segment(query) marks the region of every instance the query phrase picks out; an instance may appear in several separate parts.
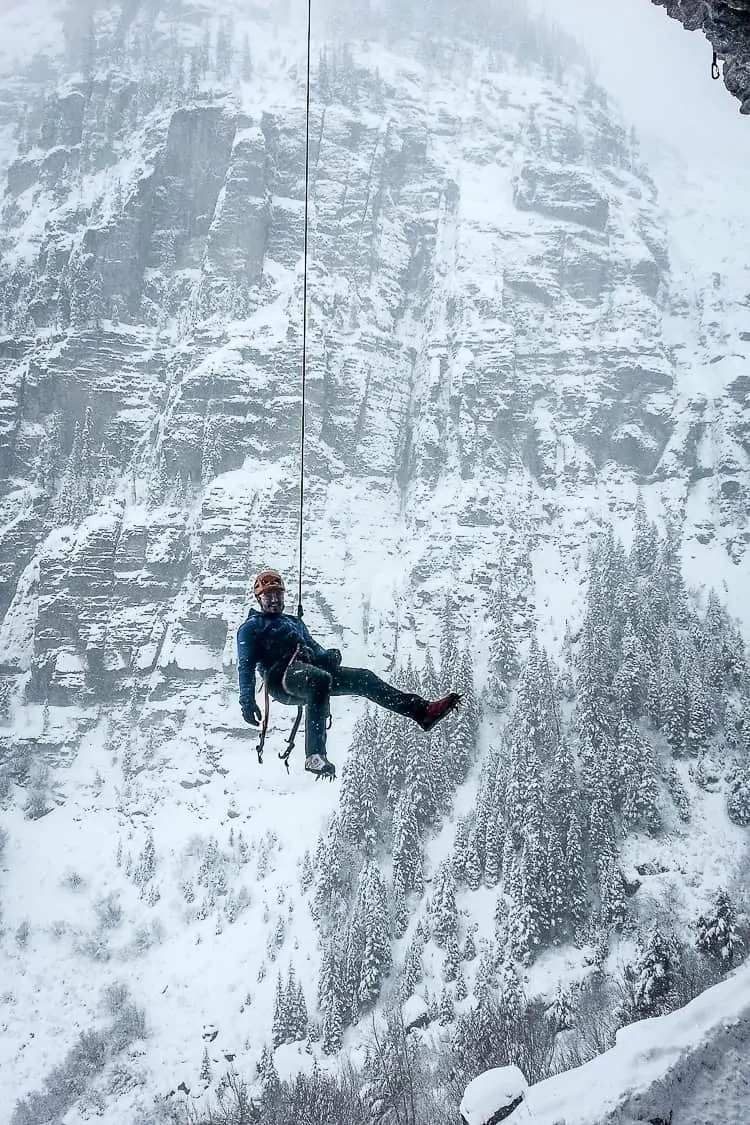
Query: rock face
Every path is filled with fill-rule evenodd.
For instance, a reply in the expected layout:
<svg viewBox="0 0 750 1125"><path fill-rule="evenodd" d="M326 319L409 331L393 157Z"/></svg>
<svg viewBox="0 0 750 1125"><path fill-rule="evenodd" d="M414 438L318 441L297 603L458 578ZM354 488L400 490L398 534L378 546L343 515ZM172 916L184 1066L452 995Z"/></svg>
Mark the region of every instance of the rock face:
<svg viewBox="0 0 750 1125"><path fill-rule="evenodd" d="M740 111L744 114L750 114L750 0L652 0L656 5L665 7L670 16L678 20L689 30L702 30L719 57L724 60L724 81L727 88L740 102Z"/></svg>
<svg viewBox="0 0 750 1125"><path fill-rule="evenodd" d="M124 4L117 32L97 24L97 59L51 56L40 78L38 63L0 83L5 134L0 311L0 663L18 712L42 704L120 707L123 699L160 703L199 681L227 705L234 693L233 638L257 567L294 564L298 496L305 159L304 82L259 50L252 82L242 85L240 56L210 39L186 56L179 47L181 7L160 16ZM506 529L508 512L532 488L540 525L613 479L634 488L669 479L682 494L710 482L718 520L739 525L732 549L742 554L748 449L746 377L739 372L721 402L683 401L680 372L696 361L677 357L663 335L663 320L680 316L653 184L603 95L577 68L550 62L557 45L540 41L539 56L459 51L423 62L411 41L321 62L311 108L306 500L308 579L317 612L330 630L372 619L372 591L389 558L427 584L473 551L476 589L487 588L492 575L479 542ZM339 617L315 583L330 568L346 579ZM714 330L706 304L706 348ZM719 417L730 422L715 441ZM443 530L455 515L455 537Z"/></svg>

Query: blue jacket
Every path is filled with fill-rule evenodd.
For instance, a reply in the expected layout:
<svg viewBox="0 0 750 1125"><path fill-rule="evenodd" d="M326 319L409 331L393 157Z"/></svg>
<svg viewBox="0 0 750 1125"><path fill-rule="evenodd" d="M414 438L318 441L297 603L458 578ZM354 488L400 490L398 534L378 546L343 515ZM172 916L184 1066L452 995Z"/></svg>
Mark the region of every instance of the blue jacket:
<svg viewBox="0 0 750 1125"><path fill-rule="evenodd" d="M299 645L306 650L305 655L309 663L327 665L328 652L313 639L303 621L298 617L286 614L266 615L253 609L239 629L237 635L240 704L252 703L255 695L255 671L257 667L265 679L280 680Z"/></svg>

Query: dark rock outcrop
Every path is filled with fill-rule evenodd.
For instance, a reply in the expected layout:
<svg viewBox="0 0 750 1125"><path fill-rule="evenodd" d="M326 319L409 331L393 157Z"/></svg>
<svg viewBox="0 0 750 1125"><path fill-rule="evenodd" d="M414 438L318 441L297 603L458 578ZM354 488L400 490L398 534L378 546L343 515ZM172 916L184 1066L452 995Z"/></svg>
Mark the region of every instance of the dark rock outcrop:
<svg viewBox="0 0 750 1125"><path fill-rule="evenodd" d="M750 114L750 0L651 0L654 4L665 7L670 16L678 20L689 30L702 30L719 57L724 60L723 76L726 87L740 102L740 113Z"/></svg>

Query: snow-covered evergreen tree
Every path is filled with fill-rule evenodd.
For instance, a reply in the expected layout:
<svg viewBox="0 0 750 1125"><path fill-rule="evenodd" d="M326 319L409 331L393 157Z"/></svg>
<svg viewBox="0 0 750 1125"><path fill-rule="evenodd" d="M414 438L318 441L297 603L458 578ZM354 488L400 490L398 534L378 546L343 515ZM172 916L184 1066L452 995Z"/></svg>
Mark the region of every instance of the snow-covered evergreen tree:
<svg viewBox="0 0 750 1125"><path fill-rule="evenodd" d="M501 567L490 596L488 606L488 619L490 623L490 630L488 639L489 663L486 687L487 697L494 707L499 707L506 699L512 680L517 676L519 664L513 624L512 609L510 604L506 578Z"/></svg>
<svg viewBox="0 0 750 1125"><path fill-rule="evenodd" d="M696 944L699 950L712 959L725 970L730 969L736 961L742 948L742 942L738 932L736 912L733 904L726 890L722 890L718 894L711 910L700 916L696 925Z"/></svg>
<svg viewBox="0 0 750 1125"><path fill-rule="evenodd" d="M624 822L628 827L641 828L650 833L658 833L662 822L656 762L653 747L622 713L618 724L616 738L617 754L623 777L623 796L622 813Z"/></svg>
<svg viewBox="0 0 750 1125"><path fill-rule="evenodd" d="M674 941L664 935L658 926L654 926L648 934L642 954L636 967L633 997L636 1018L650 1017L662 1014L670 1009L671 999L675 984L675 974L677 963L677 954Z"/></svg>
<svg viewBox="0 0 750 1125"><path fill-rule="evenodd" d="M391 892L391 914L393 934L396 939L402 937L408 925L409 913L404 886L399 873L394 873Z"/></svg>
<svg viewBox="0 0 750 1125"><path fill-rule="evenodd" d="M210 1085L212 1078L212 1070L211 1061L209 1056L207 1047L205 1047L203 1053L201 1066L199 1074L199 1080L206 1086Z"/></svg>
<svg viewBox="0 0 750 1125"><path fill-rule="evenodd" d="M375 847L378 817L376 785L373 763L377 759L376 728L370 714L366 713L363 719L357 723L343 773L340 801L340 825L342 836L362 848L366 856L372 856Z"/></svg>
<svg viewBox="0 0 750 1125"><path fill-rule="evenodd" d="M277 976L274 1003L274 1010L272 1026L272 1042L274 1049L290 1039L290 1016L287 1006L288 997L284 987L281 972Z"/></svg>
<svg viewBox="0 0 750 1125"><path fill-rule="evenodd" d="M451 866L447 862L441 865L435 880L435 891L432 903L432 912L433 918L432 931L435 942L439 946L445 948L449 940L457 937L458 923L455 893L455 885Z"/></svg>
<svg viewBox="0 0 750 1125"><path fill-rule="evenodd" d="M393 822L393 864L394 878L398 877L406 892L413 891L421 893L423 889L423 871L421 842L414 809L408 792L403 790L396 805Z"/></svg>
<svg viewBox="0 0 750 1125"><path fill-rule="evenodd" d="M280 1079L274 1061L273 1053L264 1044L258 1064L258 1071L261 1087L261 1096L265 1104L273 1105L277 1099L280 1087Z"/></svg>

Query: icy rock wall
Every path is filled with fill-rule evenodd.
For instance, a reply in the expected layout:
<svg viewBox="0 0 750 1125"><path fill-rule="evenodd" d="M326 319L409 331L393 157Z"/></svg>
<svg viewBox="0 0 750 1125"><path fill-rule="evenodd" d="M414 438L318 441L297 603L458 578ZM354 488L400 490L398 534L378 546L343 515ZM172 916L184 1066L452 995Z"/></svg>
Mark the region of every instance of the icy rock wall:
<svg viewBox="0 0 750 1125"><path fill-rule="evenodd" d="M7 176L3 199L0 439L0 661L17 703L91 704L141 694L161 702L198 683L233 696L232 639L255 568L293 555L296 525L305 136L303 58L292 44L293 64L260 26L253 79L244 80L235 63L174 47L195 21L175 9L170 18L98 38L96 62L52 57L6 79L0 96ZM555 535L549 518L604 477L644 484L662 478L732 477L721 518L741 518L747 457L747 388L737 379L727 392L738 411L724 435L724 463L705 455L706 403L681 404L676 360L663 340L662 321L675 299L655 192L634 145L584 71L515 60L503 50L416 41L328 48L316 75L312 108L308 432L309 587L325 566L343 576L346 593L337 612L316 592L316 610L331 629L368 617L371 591L364 554L372 547L375 567L391 555L414 577L416 605L439 604L418 589L460 560L486 592L495 566L492 546L531 485L539 524Z"/></svg>

